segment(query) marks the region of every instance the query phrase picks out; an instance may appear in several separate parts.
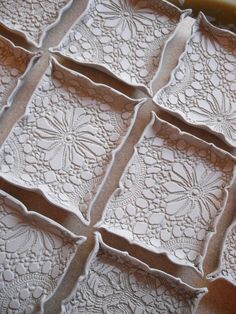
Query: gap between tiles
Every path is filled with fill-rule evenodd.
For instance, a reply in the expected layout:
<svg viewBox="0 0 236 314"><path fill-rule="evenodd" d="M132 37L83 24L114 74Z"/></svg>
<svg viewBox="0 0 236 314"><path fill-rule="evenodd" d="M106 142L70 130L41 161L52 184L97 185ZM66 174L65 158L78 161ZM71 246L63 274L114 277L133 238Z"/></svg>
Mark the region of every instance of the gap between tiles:
<svg viewBox="0 0 236 314"><path fill-rule="evenodd" d="M100 218L108 198L117 186L124 169L133 153L133 147L139 139L144 128L150 120L150 113L153 109L161 118L202 139L208 140L209 133L187 125L181 121L157 109L149 98L148 102L139 110L134 126L122 149L116 154L114 164L110 171L110 175L104 183L100 192L94 202L91 212L91 224L86 228L75 216L51 204L42 196L36 192L18 188L0 178L0 188L22 201L29 209L34 210L56 221L74 233L89 237L77 253L69 267L68 272L52 297L46 302L44 308L46 314L60 313L60 301L68 296L76 283L78 278L83 272L83 267L94 245L93 226ZM0 118L0 146L8 134L14 124L24 113L26 106L31 95L36 86L36 82L40 79L47 67L50 54L47 49L57 45L80 14L86 8L87 0L80 1L74 1L70 8L64 12L60 22L51 29L45 38L41 49L37 49L30 45L20 36L0 27L0 34L11 40L15 43L31 51L43 51L43 56L33 67L16 95L12 106ZM126 240L102 230L105 242L110 245L121 250L127 250L134 256L151 266L163 270L181 278L185 282L197 287L208 286L209 292L200 303L197 314L206 313L206 304L210 303L214 313L229 313L230 309L236 307L235 290L233 286L223 280L218 280L212 283L200 278L196 272L188 267L174 265L165 255L148 252L144 249L139 249L137 254L137 247L128 243ZM179 56L183 50L185 42L183 32L188 36L193 19L187 17L179 26L175 38L169 42L160 72L154 84L155 91L167 83L171 71L177 63ZM222 235L233 219L236 201L236 189L235 184L231 190L227 207L218 224L217 232L211 240L209 246L209 250L205 260L204 267L207 273L214 269L218 262L217 258L223 240ZM62 64L87 76L97 82L107 84L133 98L148 97L143 92L127 85L108 75L87 66L80 65L68 60L56 57ZM219 147L236 155L236 150L231 149L216 137L212 135L209 139ZM224 305L221 301L225 288L229 292L227 296L228 304ZM215 304L212 300L212 295L218 297ZM178 41L178 49L176 49L176 41ZM105 198L102 192L106 191Z"/></svg>

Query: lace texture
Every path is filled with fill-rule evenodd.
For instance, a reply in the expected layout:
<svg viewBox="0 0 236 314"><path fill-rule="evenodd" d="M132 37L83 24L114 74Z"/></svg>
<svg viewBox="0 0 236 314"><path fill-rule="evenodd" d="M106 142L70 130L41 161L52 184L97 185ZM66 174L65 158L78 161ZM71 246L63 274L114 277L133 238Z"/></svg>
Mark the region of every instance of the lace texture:
<svg viewBox="0 0 236 314"><path fill-rule="evenodd" d="M63 275L78 246L77 242L79 238L77 238L64 229L56 226L48 220L36 214L28 213L22 204L12 198L2 191L0 191L0 310L1 314L14 313L36 313L41 307L42 301L50 295L54 291Z"/></svg>
<svg viewBox="0 0 236 314"><path fill-rule="evenodd" d="M202 262L209 239L209 235L213 232L217 218L222 213L227 197L227 190L231 183L234 171L235 161L234 157L187 134L182 134L180 130L162 121L156 117L146 129L122 177L120 186L112 195L107 205L103 219L99 224L102 227L146 248L158 253L166 253L170 259L177 263L194 267L202 272Z"/></svg>

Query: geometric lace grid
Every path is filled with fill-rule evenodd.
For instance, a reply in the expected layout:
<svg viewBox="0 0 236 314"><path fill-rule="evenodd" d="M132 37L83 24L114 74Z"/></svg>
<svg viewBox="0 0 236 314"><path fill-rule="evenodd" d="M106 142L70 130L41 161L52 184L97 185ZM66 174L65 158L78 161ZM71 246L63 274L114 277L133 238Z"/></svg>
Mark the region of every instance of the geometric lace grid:
<svg viewBox="0 0 236 314"><path fill-rule="evenodd" d="M32 60L33 54L27 51L22 48L14 46L10 41L0 36L0 114L6 106L10 104L13 93L19 83L19 79L25 72L31 60Z"/></svg>
<svg viewBox="0 0 236 314"><path fill-rule="evenodd" d="M76 61L101 66L101 69L106 70L127 83L136 86L143 86L152 94L152 82L158 70L161 55L167 42L173 34L180 20L186 16L189 12L180 10L176 7L165 2L153 0L149 1L113 0L91 0L87 9L68 33L57 48L51 50Z"/></svg>
<svg viewBox="0 0 236 314"><path fill-rule="evenodd" d="M42 41L48 29L49 29L59 20L61 15L66 8L71 4L72 0L58 0L54 1L48 0L33 1L19 0L1 0L0 11L0 23L6 27L12 30L23 34L28 41L37 46L41 46Z"/></svg>
<svg viewBox="0 0 236 314"><path fill-rule="evenodd" d="M171 80L163 89L158 92L154 98L157 105L180 117L190 124L206 129L216 134L232 146L236 147L236 46L236 36L228 31L219 29L210 24L202 14L198 19L193 26L192 35L187 44L184 52L180 58L178 65L172 73Z"/></svg>
<svg viewBox="0 0 236 314"><path fill-rule="evenodd" d="M231 184L235 162L233 156L187 134L181 133L179 129L164 122L155 117L147 127L122 177L120 186L113 194L108 203L102 220L98 225L133 242L157 253L166 253L170 259L179 264L195 267L198 271L202 271L202 264L210 235L214 232L217 219L222 212L227 199L226 191Z"/></svg>
<svg viewBox="0 0 236 314"><path fill-rule="evenodd" d="M47 71L39 83L27 107L27 113L15 126L0 150L0 175L9 181L23 187L40 190L53 203L77 214L85 224L90 218L90 207L112 161L112 155L114 151L121 143L123 138L129 130L135 111L134 107L138 104L140 100L133 100L103 85L96 85L86 78L69 70L52 61Z"/></svg>
<svg viewBox="0 0 236 314"><path fill-rule="evenodd" d="M82 239L73 235L65 229L35 213L29 213L23 205L2 191L0 191L0 314L17 313L35 313L41 309L43 303L55 290L63 276Z"/></svg>
<svg viewBox="0 0 236 314"><path fill-rule="evenodd" d="M77 286L69 298L64 301L62 305L62 313L92 313L96 314L103 313L124 313L128 314L137 313L151 313L155 314L182 313L192 313L200 300L207 291L204 289L194 289L171 276L159 271L150 270L146 265L129 256L119 251L113 249L103 244L101 238L93 253L93 257L86 266L86 272L85 276L79 278Z"/></svg>

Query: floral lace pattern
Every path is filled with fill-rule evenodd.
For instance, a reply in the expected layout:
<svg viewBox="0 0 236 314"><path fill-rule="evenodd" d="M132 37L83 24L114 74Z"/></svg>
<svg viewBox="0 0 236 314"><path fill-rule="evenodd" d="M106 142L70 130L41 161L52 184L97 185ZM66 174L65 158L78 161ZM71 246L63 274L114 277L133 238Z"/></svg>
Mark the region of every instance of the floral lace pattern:
<svg viewBox="0 0 236 314"><path fill-rule="evenodd" d="M230 228L227 233L223 248L222 249L222 253L220 265L218 269L216 271L209 275L207 277L212 280L219 278L223 278L227 280L236 286L236 224L234 223Z"/></svg>
<svg viewBox="0 0 236 314"><path fill-rule="evenodd" d="M128 314L137 313L161 313L165 314L170 313L193 313L195 307L205 293L205 289L194 289L171 276L159 271L151 270L144 264L126 254L106 246L102 241L97 239L97 244L92 259L88 262L85 276L81 277L76 288L68 299L63 302L62 309L62 313L92 313L96 314L105 313L124 313Z"/></svg>
<svg viewBox="0 0 236 314"><path fill-rule="evenodd" d="M74 237L70 232L35 213L29 213L23 205L2 191L0 191L0 292L0 311L2 314L13 313L35 313L42 307L42 302L52 294L65 272L71 259L74 255L75 251L79 244L78 240L83 238Z"/></svg>
<svg viewBox="0 0 236 314"><path fill-rule="evenodd" d="M187 14L187 12L182 11L172 5L162 1L151 0L147 1L127 0L91 0L88 10L78 20L57 48L52 50L76 61L96 65L100 65L103 70L107 70L122 80L129 84L137 86L143 86L152 92L152 82L158 69L161 55L167 41L173 33L177 26L181 18Z"/></svg>
<svg viewBox="0 0 236 314"><path fill-rule="evenodd" d="M12 96L19 82L19 80L26 71L28 66L34 55L35 54L31 53L24 49L16 46L8 40L1 36L0 37L0 114L6 106L8 106Z"/></svg>
<svg viewBox="0 0 236 314"><path fill-rule="evenodd" d="M110 231L126 238L132 242L158 253L166 253L170 259L177 263L194 267L202 272L202 263L210 236L214 229L218 216L222 213L227 197L227 190L231 184L236 160L230 155L210 145L187 134L182 134L180 130L162 121L155 117L145 130L142 138L136 148L133 156L122 177L120 186L112 195L106 207L103 219L98 225Z"/></svg>
<svg viewBox="0 0 236 314"><path fill-rule="evenodd" d="M233 33L213 27L202 14L198 19L193 26L192 35L187 43L185 51L180 58L178 66L174 70L170 81L163 89L158 92L154 98L155 102L160 106L173 114L178 115L189 123L209 130L223 138L229 144L236 147L236 72L236 37Z"/></svg>
<svg viewBox="0 0 236 314"><path fill-rule="evenodd" d="M43 38L46 32L50 27L56 23L65 8L69 6L72 1L70 0L42 0L38 1L32 0L27 1L23 0L1 0L0 13L0 22L8 28L24 34L26 38L35 45L40 46Z"/></svg>
<svg viewBox="0 0 236 314"><path fill-rule="evenodd" d="M53 61L37 87L27 107L28 113L16 125L0 150L0 175L11 182L27 188L33 188L41 190L48 199L55 204L75 213L86 223L89 218L90 207L93 200L112 160L112 155L115 149L120 145L123 138L127 133L133 120L135 107L141 100L133 100L103 85L96 85L84 77L62 67Z"/></svg>

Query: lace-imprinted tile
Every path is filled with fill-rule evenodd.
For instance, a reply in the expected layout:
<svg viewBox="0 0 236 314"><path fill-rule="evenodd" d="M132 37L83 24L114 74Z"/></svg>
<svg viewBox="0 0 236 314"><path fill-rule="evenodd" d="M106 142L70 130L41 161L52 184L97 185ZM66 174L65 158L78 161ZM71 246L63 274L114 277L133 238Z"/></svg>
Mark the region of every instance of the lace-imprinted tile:
<svg viewBox="0 0 236 314"><path fill-rule="evenodd" d="M27 72L30 66L34 59L39 57L39 54L32 53L20 47L15 46L13 43L1 36L0 37L0 115L6 107L10 106L12 102L12 99L24 76Z"/></svg>
<svg viewBox="0 0 236 314"><path fill-rule="evenodd" d="M126 253L113 249L104 244L99 236L96 237L96 245L91 257L86 266L85 275L79 278L77 286L68 299L63 302L62 309L62 314L79 313L88 313L92 314L109 313L151 313L155 314L186 313L193 313L198 303L206 292L206 289L195 289L185 284L181 281L163 272L157 270L151 269L145 264L130 256Z"/></svg>
<svg viewBox="0 0 236 314"><path fill-rule="evenodd" d="M216 271L206 277L209 278L207 279L214 280L219 278L223 278L227 280L236 286L236 223L234 223L229 229L226 235L226 236L222 250L221 257L221 261L219 267Z"/></svg>
<svg viewBox="0 0 236 314"><path fill-rule="evenodd" d="M173 72L169 83L157 93L154 99L157 105L171 113L181 118L190 124L208 130L222 138L227 143L236 147L236 35L226 30L219 29L209 23L206 19L203 14L200 14L192 29L192 35L186 45L185 51L180 58L177 66Z"/></svg>
<svg viewBox="0 0 236 314"><path fill-rule="evenodd" d="M120 79L130 85L144 87L152 94L152 82L156 75L164 48L167 42L173 34L180 20L187 15L190 11L182 11L176 7L164 1L160 0L136 1L138 0L90 0L88 8L75 24L65 37L57 48L51 50L76 61L89 64L93 66L99 66L102 70L107 71Z"/></svg>
<svg viewBox="0 0 236 314"><path fill-rule="evenodd" d="M107 204L102 221L97 225L126 238L131 242L157 253L166 253L171 260L179 264L192 266L197 270L202 272L202 265L209 239L214 231L216 223L226 204L229 188L232 182L236 160L233 156L186 133L154 116L144 132L142 138L136 147L132 158L128 164L120 183L120 187L116 189Z"/></svg>
<svg viewBox="0 0 236 314"><path fill-rule="evenodd" d="M34 212L28 212L26 208L18 201L0 190L0 313L3 314L13 313L17 314L24 313L39 313L43 303L55 290L65 273L71 260L84 238L82 237L77 237L59 225L44 217Z"/></svg>
<svg viewBox="0 0 236 314"><path fill-rule="evenodd" d="M112 163L115 150L119 148L130 129L134 121L140 100L134 100L104 85L96 84L83 76L67 69L52 60L51 64L39 83L27 107L27 113L15 126L0 150L0 176L13 183L25 188L40 190L53 203L77 214L85 224L90 217L90 207L107 172Z"/></svg>
<svg viewBox="0 0 236 314"><path fill-rule="evenodd" d="M73 0L42 0L38 1L32 0L1 0L0 11L0 24L2 24L6 27L18 33L23 34L26 39L38 47L41 46L43 40L48 30L54 26L59 20L64 10L70 6Z"/></svg>

